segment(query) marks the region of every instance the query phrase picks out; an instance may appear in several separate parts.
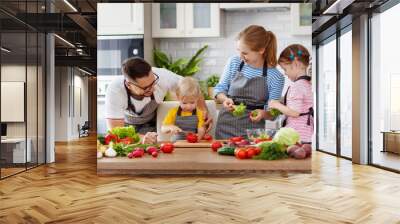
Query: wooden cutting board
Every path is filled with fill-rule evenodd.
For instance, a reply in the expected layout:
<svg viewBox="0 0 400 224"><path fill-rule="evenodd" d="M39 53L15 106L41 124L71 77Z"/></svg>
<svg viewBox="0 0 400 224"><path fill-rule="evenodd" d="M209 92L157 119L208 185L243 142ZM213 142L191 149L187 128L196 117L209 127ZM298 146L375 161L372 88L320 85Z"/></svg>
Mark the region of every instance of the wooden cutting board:
<svg viewBox="0 0 400 224"><path fill-rule="evenodd" d="M211 148L212 140L211 142L202 140L196 143L190 143L185 140L178 140L174 143L174 147L179 148Z"/></svg>

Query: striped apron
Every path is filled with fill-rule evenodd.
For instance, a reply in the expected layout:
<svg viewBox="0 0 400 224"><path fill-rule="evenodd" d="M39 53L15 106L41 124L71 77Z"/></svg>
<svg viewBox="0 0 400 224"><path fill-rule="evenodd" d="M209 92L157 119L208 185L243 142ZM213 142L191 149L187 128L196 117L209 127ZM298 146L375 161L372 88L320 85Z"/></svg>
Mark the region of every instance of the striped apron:
<svg viewBox="0 0 400 224"><path fill-rule="evenodd" d="M124 113L124 118L125 126L131 125L135 126L136 132L140 133L141 134L145 134L148 132L156 132L156 111L159 105L156 101L154 97L154 94L151 95L151 100L143 109L141 113L137 113L135 109L135 107L132 103L130 97L130 93L129 89L125 86L128 98L128 106L126 109Z"/></svg>
<svg viewBox="0 0 400 224"><path fill-rule="evenodd" d="M265 122L263 119L256 123L250 120L249 114L252 110L259 109L264 109L264 107L267 103L266 93L268 93L268 86L266 85L267 71L267 67L263 67L263 73L261 77L256 77L249 79L245 77L241 71L245 63L242 61L236 74L231 83L227 94L229 98L233 99L235 105L242 103L246 105L246 112L243 116L237 117L233 116L232 112L228 111L223 107L219 113L216 128L216 139L227 139L236 136L246 136L246 129L265 128Z"/></svg>
<svg viewBox="0 0 400 224"><path fill-rule="evenodd" d="M173 137L177 140L182 140L186 139L186 133L190 132L195 133L197 133L198 129L197 130L199 119L198 121L197 112L196 108L194 111L193 111L191 116L181 116L182 110L179 106L176 117L175 124L177 126L185 132L179 133Z"/></svg>

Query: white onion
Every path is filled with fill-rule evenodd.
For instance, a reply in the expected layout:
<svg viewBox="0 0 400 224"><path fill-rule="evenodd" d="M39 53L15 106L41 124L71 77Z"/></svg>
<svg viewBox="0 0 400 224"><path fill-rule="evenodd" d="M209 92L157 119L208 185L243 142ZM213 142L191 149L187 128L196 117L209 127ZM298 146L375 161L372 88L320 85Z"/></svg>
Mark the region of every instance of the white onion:
<svg viewBox="0 0 400 224"><path fill-rule="evenodd" d="M117 153L112 147L109 147L105 152L105 156L110 157L114 157L118 154Z"/></svg>

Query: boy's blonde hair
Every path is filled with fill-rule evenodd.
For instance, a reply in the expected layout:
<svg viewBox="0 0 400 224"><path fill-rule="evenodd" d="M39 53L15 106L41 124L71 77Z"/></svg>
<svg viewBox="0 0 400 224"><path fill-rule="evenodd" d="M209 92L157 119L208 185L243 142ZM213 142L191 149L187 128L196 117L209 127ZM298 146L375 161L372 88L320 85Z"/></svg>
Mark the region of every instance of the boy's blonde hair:
<svg viewBox="0 0 400 224"><path fill-rule="evenodd" d="M185 77L179 81L178 86L176 90L176 95L179 97L200 97L202 93L201 92L199 84L197 80L193 78L189 77Z"/></svg>

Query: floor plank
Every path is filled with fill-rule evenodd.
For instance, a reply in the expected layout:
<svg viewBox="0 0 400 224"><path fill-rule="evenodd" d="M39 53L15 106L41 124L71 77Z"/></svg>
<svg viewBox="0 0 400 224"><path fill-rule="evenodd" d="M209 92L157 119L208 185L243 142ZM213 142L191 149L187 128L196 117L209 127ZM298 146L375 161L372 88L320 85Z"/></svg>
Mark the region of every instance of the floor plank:
<svg viewBox="0 0 400 224"><path fill-rule="evenodd" d="M137 177L127 176L112 176L102 177L96 175L96 146L94 136L66 144L56 144L56 163L40 167L0 181L0 223L386 223L400 223L400 196L400 175L369 166L355 165L348 161L318 152L314 153L312 160L313 173L309 174L287 173L276 173L257 175L217 176L141 176Z"/></svg>

